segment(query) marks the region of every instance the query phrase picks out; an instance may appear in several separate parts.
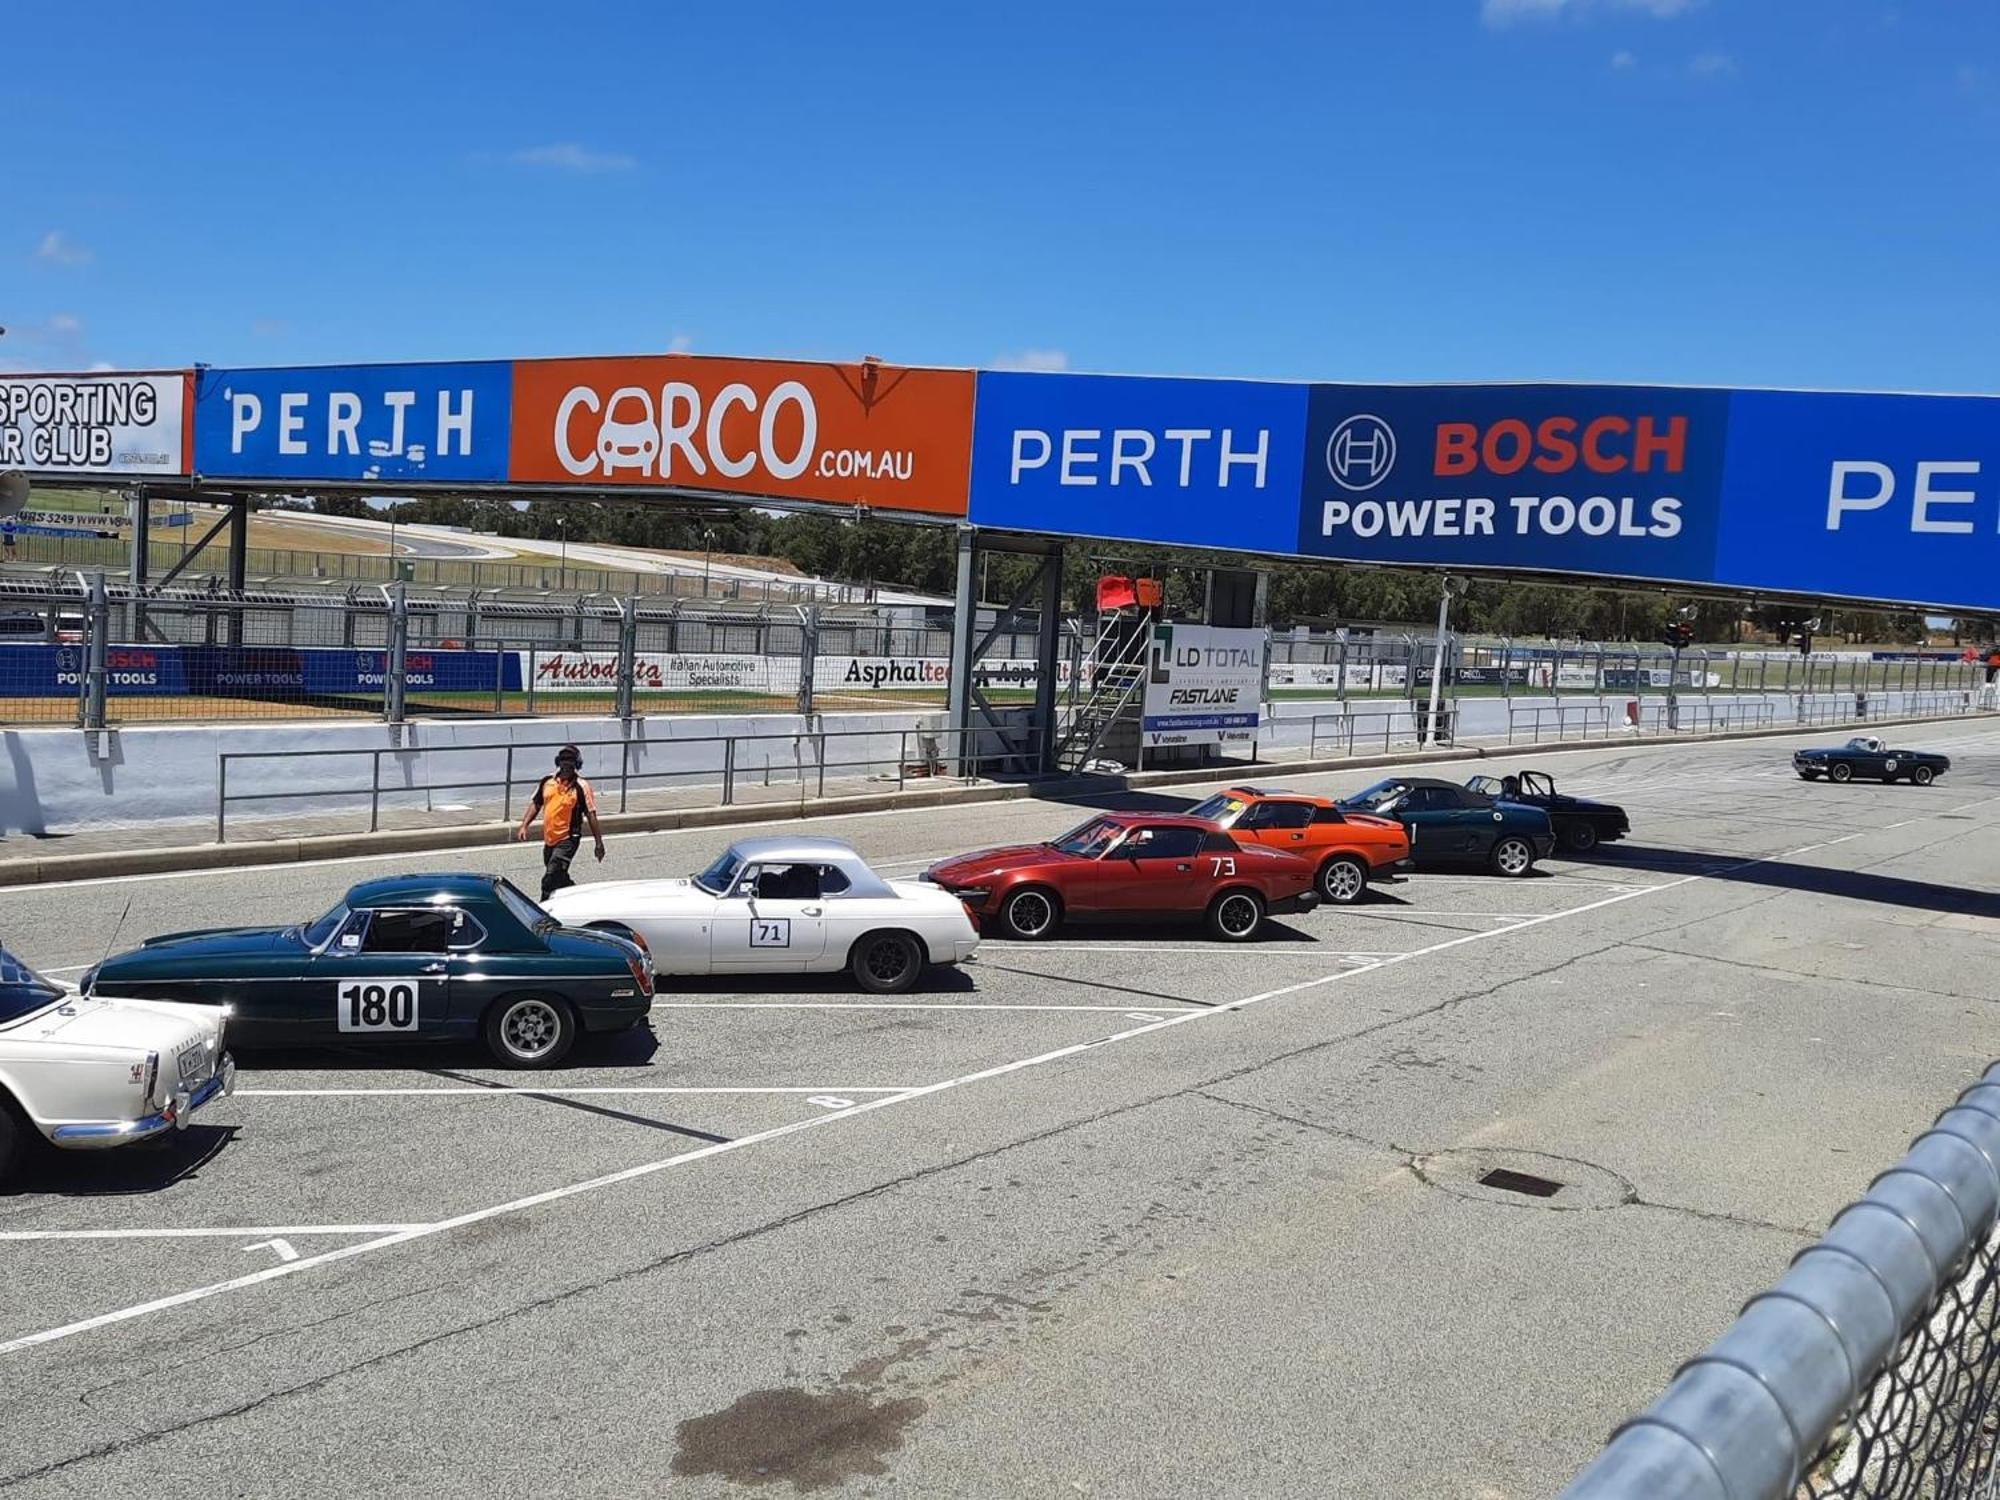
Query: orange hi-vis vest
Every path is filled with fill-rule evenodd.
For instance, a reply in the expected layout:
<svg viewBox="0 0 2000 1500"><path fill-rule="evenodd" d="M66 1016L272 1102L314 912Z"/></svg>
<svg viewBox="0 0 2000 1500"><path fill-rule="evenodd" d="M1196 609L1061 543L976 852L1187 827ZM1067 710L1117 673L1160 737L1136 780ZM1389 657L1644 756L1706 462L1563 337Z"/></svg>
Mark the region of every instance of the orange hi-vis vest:
<svg viewBox="0 0 2000 1500"><path fill-rule="evenodd" d="M596 811L594 792L588 781L579 776L567 785L558 775L544 778L537 791L535 801L542 814L545 845L556 845L581 832L578 809L585 806L593 815Z"/></svg>

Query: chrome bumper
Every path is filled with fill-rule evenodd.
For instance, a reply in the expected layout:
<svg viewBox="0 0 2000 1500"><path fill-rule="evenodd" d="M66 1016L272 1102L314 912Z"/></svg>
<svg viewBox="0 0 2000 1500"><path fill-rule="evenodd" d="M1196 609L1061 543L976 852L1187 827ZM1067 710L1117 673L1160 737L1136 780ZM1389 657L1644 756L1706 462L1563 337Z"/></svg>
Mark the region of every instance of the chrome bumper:
<svg viewBox="0 0 2000 1500"><path fill-rule="evenodd" d="M49 1137L56 1146L73 1150L111 1147L154 1137L173 1129L185 1129L192 1114L218 1095L233 1094L237 1071L232 1057L225 1052L215 1073L191 1092L178 1092L163 1110L136 1120L116 1122L81 1122L57 1125Z"/></svg>

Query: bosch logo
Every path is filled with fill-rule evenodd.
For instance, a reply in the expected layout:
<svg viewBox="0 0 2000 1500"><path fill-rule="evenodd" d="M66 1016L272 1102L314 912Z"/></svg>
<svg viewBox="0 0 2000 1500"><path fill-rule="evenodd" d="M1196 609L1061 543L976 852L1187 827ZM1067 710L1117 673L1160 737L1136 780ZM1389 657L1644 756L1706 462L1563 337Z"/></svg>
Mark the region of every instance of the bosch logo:
<svg viewBox="0 0 2000 1500"><path fill-rule="evenodd" d="M1394 431L1382 418L1369 414L1357 414L1342 421L1333 431L1328 441L1326 453L1327 468L1334 481L1349 491L1361 491L1375 487L1388 477L1395 463L1397 447Z"/></svg>

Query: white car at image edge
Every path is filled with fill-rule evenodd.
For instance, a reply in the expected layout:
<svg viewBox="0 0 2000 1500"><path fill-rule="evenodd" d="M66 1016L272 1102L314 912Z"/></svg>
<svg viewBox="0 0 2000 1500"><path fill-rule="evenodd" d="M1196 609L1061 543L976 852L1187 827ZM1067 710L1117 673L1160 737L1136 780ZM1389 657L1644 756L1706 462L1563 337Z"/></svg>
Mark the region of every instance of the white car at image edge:
<svg viewBox="0 0 2000 1500"><path fill-rule="evenodd" d="M45 977L0 948L0 1184L5 1182L37 1135L58 1149L85 1150L122 1146L186 1127L192 1114L218 1095L233 1092L236 1067L223 1046L226 1013L218 1007L83 996Z"/></svg>
<svg viewBox="0 0 2000 1500"><path fill-rule="evenodd" d="M887 880L875 873L849 845L832 839L771 837L738 841L696 877L602 882L563 889L542 904L563 925L630 933L647 945L655 971L662 975L746 975L849 971L863 990L897 994L914 987L926 966L958 964L972 957L980 941L974 922L960 900L939 887L913 880Z"/></svg>

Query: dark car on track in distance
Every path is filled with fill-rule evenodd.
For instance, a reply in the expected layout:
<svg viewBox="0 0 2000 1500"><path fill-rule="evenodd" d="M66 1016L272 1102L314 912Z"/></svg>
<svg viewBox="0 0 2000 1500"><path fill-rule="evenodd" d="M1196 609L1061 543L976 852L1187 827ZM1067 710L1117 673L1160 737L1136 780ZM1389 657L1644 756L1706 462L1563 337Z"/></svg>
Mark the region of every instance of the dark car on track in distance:
<svg viewBox="0 0 2000 1500"><path fill-rule="evenodd" d="M1843 746L1796 750L1792 758L1793 768L1803 780L1827 779L1841 784L1856 779L1871 779L1886 782L1906 780L1918 785L1928 785L1950 768L1949 758L1940 753L1891 748L1879 737L1864 735L1851 737Z"/></svg>
<svg viewBox="0 0 2000 1500"><path fill-rule="evenodd" d="M363 882L317 919L292 926L212 929L154 937L137 949L108 958L84 975L80 987L86 994L231 1006L231 1043L239 1048L479 1040L502 1066L552 1067L567 1054L580 1032L619 1032L641 1023L650 1010L654 971L642 945L624 935L566 928L503 878L452 873L387 877Z"/></svg>
<svg viewBox="0 0 2000 1500"><path fill-rule="evenodd" d="M1628 835L1631 821L1622 806L1558 792L1553 776L1541 771L1525 770L1500 776L1482 775L1472 777L1464 784L1479 795L1540 808L1549 814L1560 848L1572 853L1584 853Z"/></svg>
<svg viewBox="0 0 2000 1500"><path fill-rule="evenodd" d="M1385 779L1339 802L1342 810L1397 818L1411 834L1411 859L1419 870L1478 863L1506 877L1524 876L1555 848L1555 834L1549 813L1540 808L1489 796L1454 782L1430 778L1400 777Z"/></svg>
<svg viewBox="0 0 2000 1500"><path fill-rule="evenodd" d="M1207 821L1183 815L1108 813L1095 816L1055 840L975 852L938 863L921 877L957 894L985 929L1018 939L1048 938L1066 921L1160 918L1205 919L1210 934L1229 942L1256 937L1269 913L1311 910L1318 902L1315 863L1291 853L1244 844Z"/></svg>

